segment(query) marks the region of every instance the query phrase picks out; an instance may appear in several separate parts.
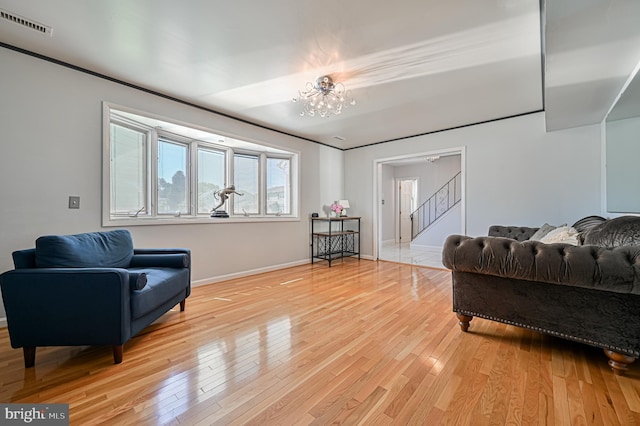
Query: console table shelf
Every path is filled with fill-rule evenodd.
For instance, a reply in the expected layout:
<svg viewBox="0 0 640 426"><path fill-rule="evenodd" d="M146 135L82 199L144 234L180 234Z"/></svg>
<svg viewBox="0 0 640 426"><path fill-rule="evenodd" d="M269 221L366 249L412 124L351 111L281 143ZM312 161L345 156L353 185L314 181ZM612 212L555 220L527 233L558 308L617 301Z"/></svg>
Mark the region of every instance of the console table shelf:
<svg viewBox="0 0 640 426"><path fill-rule="evenodd" d="M330 267L333 260L356 255L360 258L360 217L332 217L330 218L311 218L311 263L314 263L314 259L327 260Z"/></svg>

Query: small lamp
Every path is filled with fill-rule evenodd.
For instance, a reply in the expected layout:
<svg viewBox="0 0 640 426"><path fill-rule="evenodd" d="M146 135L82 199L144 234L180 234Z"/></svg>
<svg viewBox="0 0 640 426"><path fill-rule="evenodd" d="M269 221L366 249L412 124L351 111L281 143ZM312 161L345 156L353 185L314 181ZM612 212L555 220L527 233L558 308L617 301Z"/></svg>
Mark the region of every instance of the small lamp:
<svg viewBox="0 0 640 426"><path fill-rule="evenodd" d="M341 212L341 216L347 216L346 209L350 208L349 201L345 199L337 201L339 202L337 203L340 204L343 208Z"/></svg>

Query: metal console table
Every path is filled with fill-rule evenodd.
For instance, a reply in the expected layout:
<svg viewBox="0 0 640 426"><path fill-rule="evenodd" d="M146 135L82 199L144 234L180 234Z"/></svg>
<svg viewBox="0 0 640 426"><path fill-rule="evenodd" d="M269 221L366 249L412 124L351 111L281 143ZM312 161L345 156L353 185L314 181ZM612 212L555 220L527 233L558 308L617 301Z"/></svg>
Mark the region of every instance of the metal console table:
<svg viewBox="0 0 640 426"><path fill-rule="evenodd" d="M311 218L311 264L316 259L327 260L330 267L333 260L357 255L360 260L360 217L352 217L346 216L343 217Z"/></svg>

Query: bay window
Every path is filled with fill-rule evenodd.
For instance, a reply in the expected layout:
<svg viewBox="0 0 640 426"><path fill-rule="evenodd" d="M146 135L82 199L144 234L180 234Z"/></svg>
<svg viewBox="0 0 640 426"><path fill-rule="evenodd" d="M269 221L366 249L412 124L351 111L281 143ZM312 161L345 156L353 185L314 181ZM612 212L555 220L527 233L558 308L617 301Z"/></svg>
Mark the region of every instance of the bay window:
<svg viewBox="0 0 640 426"><path fill-rule="evenodd" d="M238 193L229 198L223 208L232 216L222 221L244 220L297 219L297 174L298 154L275 147L223 135L211 131L176 123L105 104L105 122L103 179L104 185L104 199L103 223L106 227L123 224L186 223L194 221L220 223L222 219L211 219L212 210L219 202L215 195L221 189L233 185Z"/></svg>

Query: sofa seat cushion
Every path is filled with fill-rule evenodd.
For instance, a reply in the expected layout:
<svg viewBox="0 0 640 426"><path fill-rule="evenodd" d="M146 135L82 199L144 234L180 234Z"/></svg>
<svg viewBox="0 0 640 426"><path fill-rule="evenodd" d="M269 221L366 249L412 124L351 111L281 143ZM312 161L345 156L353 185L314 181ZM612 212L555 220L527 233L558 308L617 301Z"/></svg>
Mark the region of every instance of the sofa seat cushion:
<svg viewBox="0 0 640 426"><path fill-rule="evenodd" d="M36 241L35 260L37 268L61 268L70 267L75 268L98 267L128 268L134 253L132 236L128 230L114 230L112 231L87 233L71 235L52 235L39 237Z"/></svg>
<svg viewBox="0 0 640 426"><path fill-rule="evenodd" d="M147 280L146 286L140 290L134 290L131 294L131 315L132 319L138 318L150 312L177 295L185 291L189 283L189 269L163 268L156 267L154 268L129 268L129 272L145 273Z"/></svg>

